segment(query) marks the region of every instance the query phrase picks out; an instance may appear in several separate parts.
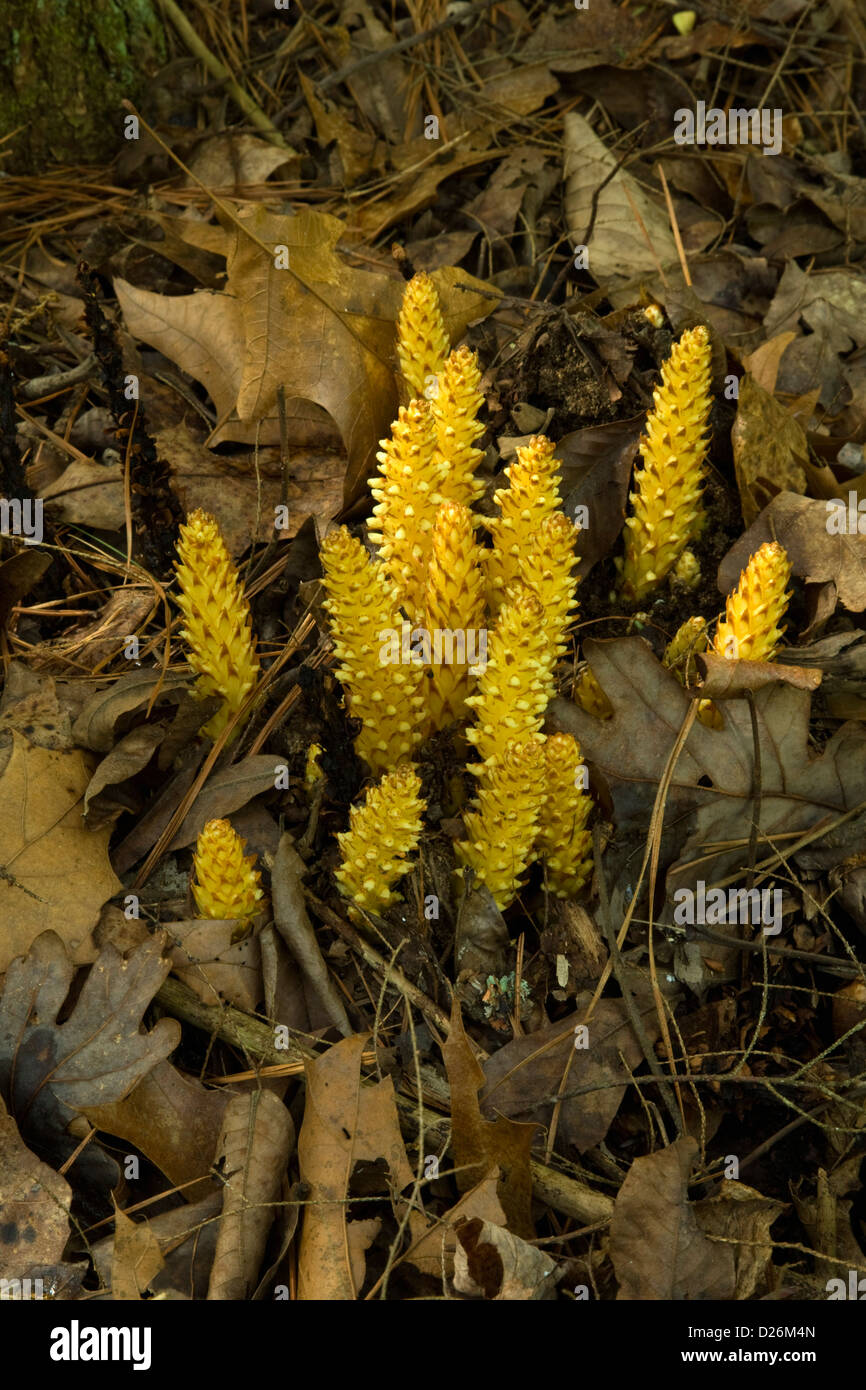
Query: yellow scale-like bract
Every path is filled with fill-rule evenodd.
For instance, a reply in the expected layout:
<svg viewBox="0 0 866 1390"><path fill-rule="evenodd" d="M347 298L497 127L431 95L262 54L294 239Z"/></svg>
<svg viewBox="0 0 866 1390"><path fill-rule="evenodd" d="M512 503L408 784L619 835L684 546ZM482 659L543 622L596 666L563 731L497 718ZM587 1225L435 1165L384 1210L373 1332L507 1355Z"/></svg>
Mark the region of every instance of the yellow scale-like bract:
<svg viewBox="0 0 866 1390"><path fill-rule="evenodd" d="M693 617L683 622L668 645L663 656L663 665L671 671L683 685L692 685L697 674L694 661L694 656L705 651L708 643L707 621L701 617Z"/></svg>
<svg viewBox="0 0 866 1390"><path fill-rule="evenodd" d="M545 632L543 607L537 596L524 586L515 586L509 593L509 602L502 606L496 624L488 638L487 663L478 680L478 691L465 702L475 710L477 722L467 730L467 738L475 746L482 764L470 764L470 772L481 777L488 760L500 760L509 741L524 742L540 732L546 707L553 692L552 672L555 654Z"/></svg>
<svg viewBox="0 0 866 1390"><path fill-rule="evenodd" d="M198 915L207 919L238 919L238 925L232 939L238 939L249 930L250 920L259 910L263 896L259 873L255 867L255 855L244 856L245 843L226 819L212 819L206 823L198 837L193 863L192 893Z"/></svg>
<svg viewBox="0 0 866 1390"><path fill-rule="evenodd" d="M613 716L613 707L590 667L586 666L576 681L573 695L574 701L587 713L598 719L606 719Z"/></svg>
<svg viewBox="0 0 866 1390"><path fill-rule="evenodd" d="M224 703L205 727L205 733L216 740L258 680L259 664L255 653L249 604L242 591L239 576L214 518L202 510L194 510L181 528L177 549L178 604L185 620L180 634L189 644L188 663L198 677L197 692L201 698L215 694L222 696Z"/></svg>
<svg viewBox="0 0 866 1390"><path fill-rule="evenodd" d="M427 394L431 378L439 376L450 350L450 345L442 316L438 294L430 276L420 271L406 285L397 326L397 355L404 386L404 399L421 398Z"/></svg>
<svg viewBox="0 0 866 1390"><path fill-rule="evenodd" d="M336 654L341 663L336 673L347 692L350 714L362 722L355 749L374 771L388 770L410 756L421 739L425 715L423 698L420 692L423 669L414 663L384 663L383 653L391 643L386 638L403 630L396 592L383 566L371 560L362 544L342 526L326 535L320 547L326 594L325 606L333 623Z"/></svg>
<svg viewBox="0 0 866 1390"><path fill-rule="evenodd" d="M683 333L662 368L662 383L654 392L654 410L650 413L640 447L644 468L635 470L635 486L631 494L632 513L626 520L624 557L620 561L622 593L630 600L639 601L663 582L685 549L698 534L705 518L700 498L707 441L706 426L711 406L711 345L708 330L701 326Z"/></svg>
<svg viewBox="0 0 866 1390"><path fill-rule="evenodd" d="M790 595L786 590L791 574L791 566L785 549L778 542L766 542L751 558L741 574L737 589L727 598L725 620L718 623L713 643L716 655L755 661L771 661L782 638L783 632L779 625L785 613Z"/></svg>
<svg viewBox="0 0 866 1390"><path fill-rule="evenodd" d="M343 861L335 873L341 892L359 908L378 913L398 899L392 886L412 868L407 858L416 850L421 834L424 803L420 795L420 780L414 767L407 763L384 775L379 784L368 788L363 803L350 809L350 829L337 835Z"/></svg>
<svg viewBox="0 0 866 1390"><path fill-rule="evenodd" d="M572 735L556 734L545 739L544 798L540 814L540 828L536 845L537 855L546 859L548 888L559 898L576 896L592 872L592 835L586 828L593 801L580 784L580 774L583 768L579 745Z"/></svg>
<svg viewBox="0 0 866 1390"><path fill-rule="evenodd" d="M440 655L446 659L432 665L431 678L427 686L427 706L434 729L442 729L452 722L465 719L468 713L465 703L475 686L468 662L455 659L461 655L476 656L486 642L484 586L480 563L480 548L475 539L472 515L468 508L452 501L446 501L440 506L432 532L432 551L427 574L425 617L425 629L430 636L435 658L437 639L441 646Z"/></svg>
<svg viewBox="0 0 866 1390"><path fill-rule="evenodd" d="M555 446L544 436L534 436L528 445L517 450L516 460L504 470L510 486L496 490L493 497L499 508L499 515L486 521L493 540L493 549L485 554L488 602L495 615L505 598L508 589L520 576L521 559L537 544L539 530L544 521L560 510L559 466L555 456Z"/></svg>
<svg viewBox="0 0 866 1390"><path fill-rule="evenodd" d="M537 836L544 791L545 766L543 739L535 733L522 742L507 742L494 762L485 766L483 780L479 786L476 807L463 818L468 839L456 843L458 862L471 868L489 890L498 908L503 911L514 899L520 887L522 876L534 857L533 846Z"/></svg>
<svg viewBox="0 0 866 1390"><path fill-rule="evenodd" d="M574 550L578 530L562 511L557 511L543 520L532 544L520 558L519 577L539 598L543 606L545 634L556 659L567 651L566 634L577 609L576 595L577 579L572 573L576 560Z"/></svg>
<svg viewBox="0 0 866 1390"><path fill-rule="evenodd" d="M480 389L481 374L476 354L464 346L452 352L447 359L438 378L436 393L430 397L437 441L435 458L443 464L442 490L449 499L471 507L484 492L484 482L474 474L483 453L475 446L475 440L485 431L477 416L484 397Z"/></svg>
<svg viewBox="0 0 866 1390"><path fill-rule="evenodd" d="M368 529L371 540L379 546L379 556L397 590L399 603L404 606L413 622L422 621L426 570L430 554L432 528L439 505L444 500L441 490L446 466L436 450L436 431L430 402L418 399L401 408L388 440L381 441L382 449L377 455L380 470L368 482L376 502Z"/></svg>

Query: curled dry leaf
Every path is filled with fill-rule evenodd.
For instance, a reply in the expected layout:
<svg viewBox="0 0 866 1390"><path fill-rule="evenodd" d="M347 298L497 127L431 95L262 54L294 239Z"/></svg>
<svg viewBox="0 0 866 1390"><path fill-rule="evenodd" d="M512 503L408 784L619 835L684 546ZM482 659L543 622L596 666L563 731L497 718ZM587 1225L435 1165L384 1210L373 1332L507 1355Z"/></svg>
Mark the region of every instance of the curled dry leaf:
<svg viewBox="0 0 866 1390"><path fill-rule="evenodd" d="M111 1274L111 1295L113 1300L126 1301L140 1300L158 1274L162 1271L164 1263L159 1243L147 1220L134 1221L118 1208L115 1201L115 1224L114 1245Z"/></svg>
<svg viewBox="0 0 866 1390"><path fill-rule="evenodd" d="M302 1300L353 1300L365 1281L365 1251L376 1232L375 1222L348 1221L349 1189L356 1164L382 1164L395 1219L403 1218L406 1207L399 1194L414 1183L401 1134L392 1080L388 1077L373 1085L361 1085L360 1062L367 1035L357 1035L333 1045L323 1056L306 1064L307 1093L304 1117L298 1144L301 1178L310 1190L302 1231L298 1264L298 1297ZM421 1238L428 1230L420 1211L409 1213L409 1232L412 1239Z"/></svg>
<svg viewBox="0 0 866 1390"><path fill-rule="evenodd" d="M562 462L563 511L573 520L580 518L579 506L586 506L593 523L581 531L576 544L578 560L576 573L581 582L598 561L607 555L622 531L632 470L644 419L639 418L587 427L565 435L557 443L556 455Z"/></svg>
<svg viewBox="0 0 866 1390"><path fill-rule="evenodd" d="M209 1300L247 1299L256 1287L268 1232L274 1220L276 1200L295 1144L295 1131L291 1117L282 1102L267 1090L257 1090L246 1095L233 1098L226 1108L215 1161L221 1162L224 1181L223 1209L208 1292Z"/></svg>
<svg viewBox="0 0 866 1390"><path fill-rule="evenodd" d="M82 801L92 773L92 760L81 750L64 752L31 745L17 732L13 737L12 753L0 780L0 915L4 927L0 940L0 974L13 958L27 951L37 934L54 928L80 964L95 958L91 935L104 903L123 887L108 862L109 827L91 832L82 825Z"/></svg>
<svg viewBox="0 0 866 1390"><path fill-rule="evenodd" d="M812 692L821 684L821 670L793 665L759 661L733 660L709 652L695 654L694 659L702 677L699 688L700 696L716 700L742 698L746 691L755 691L775 683L783 683L804 691Z"/></svg>
<svg viewBox="0 0 866 1390"><path fill-rule="evenodd" d="M693 1138L684 1136L668 1147L634 1161L617 1196L610 1231L610 1253L619 1287L617 1299L675 1300L733 1299L736 1284L733 1253L730 1246L710 1240L699 1228L694 1206L688 1201L687 1185L698 1146Z"/></svg>
<svg viewBox="0 0 866 1390"><path fill-rule="evenodd" d="M255 755L243 759L214 773L210 776L168 847L169 852L193 844L207 821L226 817L243 807L256 796L267 791L272 791L285 764L280 758L274 755Z"/></svg>
<svg viewBox="0 0 866 1390"><path fill-rule="evenodd" d="M96 752L109 753L117 739L117 726L123 718L146 708L158 689L154 703L156 708L168 702L177 703L189 683L188 676L143 669L125 673L106 688L98 691L85 703L73 726L73 736L79 744Z"/></svg>
<svg viewBox="0 0 866 1390"><path fill-rule="evenodd" d="M830 534L827 527L832 511L826 502L784 491L769 503L724 558L719 567L718 582L721 592L729 593L735 588L749 559L765 542L775 540L783 546L791 562L794 575L808 583L835 582L840 602L851 611L859 612L866 608L866 536L848 529L843 534ZM847 490L840 486L840 499L847 505Z"/></svg>
<svg viewBox="0 0 866 1390"><path fill-rule="evenodd" d="M275 926L298 963L306 980L312 985L330 1020L344 1036L350 1036L353 1030L340 995L327 970L315 932L307 913L301 881L308 868L295 849L292 836L285 832L281 837L271 874L271 891Z"/></svg>
<svg viewBox="0 0 866 1390"><path fill-rule="evenodd" d="M450 1033L442 1049L451 1092L452 1144L458 1188L463 1191L475 1186L496 1165L500 1171L498 1196L507 1215L509 1228L525 1238L532 1238L530 1150L537 1128L534 1124L520 1124L501 1116L494 1121L482 1117L479 1101L479 1092L485 1081L485 1075L473 1052L463 1026L459 1000L455 998L452 1010Z"/></svg>
<svg viewBox="0 0 866 1390"><path fill-rule="evenodd" d="M477 1218L461 1221L456 1225L457 1243L455 1254L454 1284L457 1291L473 1297L496 1301L530 1301L554 1298L556 1294L556 1262L550 1256L499 1226Z"/></svg>
<svg viewBox="0 0 866 1390"><path fill-rule="evenodd" d="M23 1140L59 1168L80 1143L67 1130L77 1110L122 1099L150 1069L165 1058L180 1041L180 1026L174 1019L162 1019L149 1031L142 1031L142 1017L168 973L169 965L160 955L164 937L155 935L125 959L113 946L106 946L91 969L68 1019L56 1022L71 986L74 968L60 937L50 930L37 937L26 957L16 959L9 968L0 1005L0 1093L19 1125ZM119 1176L116 1165L94 1145L87 1145L71 1169L79 1181L114 1187Z"/></svg>
<svg viewBox="0 0 866 1390"><path fill-rule="evenodd" d="M784 1203L764 1197L760 1192L738 1181L723 1180L719 1194L694 1204L694 1213L701 1231L727 1241L734 1257L735 1289L733 1297L737 1300L747 1300L766 1292L768 1271L772 1262L773 1243L769 1233L772 1225L785 1209Z"/></svg>
<svg viewBox="0 0 866 1390"><path fill-rule="evenodd" d="M145 725L134 728L121 738L112 750L98 765L84 793L85 820L89 829L94 829L105 823L111 824L123 808L122 804L93 806L93 801L105 790L127 780L146 767L163 738L165 731L157 725ZM104 802L110 802L110 798L106 797Z"/></svg>

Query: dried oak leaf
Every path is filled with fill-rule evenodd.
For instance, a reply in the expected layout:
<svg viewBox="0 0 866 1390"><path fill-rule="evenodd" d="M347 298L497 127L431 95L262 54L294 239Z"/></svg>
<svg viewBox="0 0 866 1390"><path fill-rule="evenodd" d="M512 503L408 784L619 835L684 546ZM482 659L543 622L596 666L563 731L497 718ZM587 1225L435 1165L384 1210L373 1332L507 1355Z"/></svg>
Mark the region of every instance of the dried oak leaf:
<svg viewBox="0 0 866 1390"><path fill-rule="evenodd" d="M692 1137L682 1137L667 1148L634 1161L617 1196L610 1231L610 1253L619 1286L618 1300L644 1299L653 1301L731 1299L735 1290L734 1257L730 1246L710 1240L699 1228L694 1208L687 1198L687 1183L698 1146Z"/></svg>
<svg viewBox="0 0 866 1390"><path fill-rule="evenodd" d="M0 780L0 969L1 974L12 959L26 951L39 932L53 928L69 948L77 965L91 961L96 956L90 936L105 902L122 888L107 859L110 827L90 832L82 823L83 798L92 774L92 760L81 749L64 752L31 745L15 732L11 756Z"/></svg>
<svg viewBox="0 0 866 1390"><path fill-rule="evenodd" d="M480 1099L484 1111L548 1125L557 1095L563 1094L558 1130L563 1139L582 1153L603 1141L625 1094L630 1076L643 1060L641 1047L630 1025L622 1000L601 1000L586 1026L588 1047L576 1047L575 1025L581 1023L592 995L588 990L576 998L576 1012L531 1034L517 1037L498 1050L484 1063L485 1087ZM655 1006L642 1010L644 1025L652 1042L659 1035Z"/></svg>
<svg viewBox="0 0 866 1390"><path fill-rule="evenodd" d="M629 637L607 642L585 641L586 657L613 707L613 717L599 721L565 699L555 699L550 708L547 728L576 735L587 763L608 783L614 806L618 846L608 850L613 870L624 869L635 838L644 839L661 778L688 711L689 697L673 676L662 667L643 638ZM725 726L718 731L695 722L676 762L666 801L661 865L668 868L667 887L694 887L699 877L709 883L743 866L753 809L754 748L749 706L745 700L726 700L718 706ZM810 694L780 683L756 691L754 698L761 762L760 831L770 838L805 832L866 800L866 731L852 723L839 729L816 757L809 742ZM708 846L722 842L735 847L708 854Z"/></svg>
<svg viewBox="0 0 866 1390"><path fill-rule="evenodd" d="M866 608L866 535L848 531L841 534L831 534L826 527L836 512L824 501L800 496L792 492L781 492L763 510L723 559L719 567L718 584L721 591L727 593L734 589L750 557L767 541L777 540L785 549L791 562L794 575L808 583L835 582L839 601L851 611L859 612ZM847 504L847 490L840 487L840 499Z"/></svg>
<svg viewBox="0 0 866 1390"><path fill-rule="evenodd" d="M22 1279L31 1275L33 1265L50 1265L60 1261L70 1233L68 1215L72 1194L67 1181L38 1158L23 1142L13 1119L0 1096L0 1237L0 1278Z"/></svg>
<svg viewBox="0 0 866 1390"><path fill-rule="evenodd" d="M78 1110L121 1100L151 1068L168 1056L180 1041L180 1026L174 1019L161 1019L149 1033L141 1031L142 1016L169 972L169 964L162 957L163 936L152 937L125 960L113 946L105 947L92 967L69 1017L62 1023L56 1022L70 988L75 969L59 936L51 930L38 935L27 956L15 959L9 968L0 1005L0 1092L28 1147L57 1169L81 1142L67 1131ZM73 1183L112 1187L118 1179L117 1165L95 1145L89 1143L69 1170Z"/></svg>

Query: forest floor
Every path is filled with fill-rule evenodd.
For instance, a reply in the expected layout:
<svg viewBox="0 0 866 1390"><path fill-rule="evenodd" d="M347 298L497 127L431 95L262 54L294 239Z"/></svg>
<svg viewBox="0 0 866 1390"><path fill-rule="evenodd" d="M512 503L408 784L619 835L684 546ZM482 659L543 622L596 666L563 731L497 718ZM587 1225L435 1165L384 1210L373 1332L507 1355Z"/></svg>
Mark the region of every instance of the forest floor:
<svg viewBox="0 0 866 1390"><path fill-rule="evenodd" d="M185 29L165 23L170 58L139 107L119 111L116 161L0 176L0 621L0 1097L5 1105L0 1209L11 1213L0 1278L39 1278L51 1298L824 1300L866 1273L866 544L859 519L866 500L866 29L856 5L828 0L748 0L685 12L670 1L352 5L192 5ZM371 781L339 683L318 548L334 522L366 541L372 473L401 401L395 331L406 281L421 270L433 277L449 339L477 351L482 374L482 523L517 451L542 433L556 444L563 510L579 520L577 610L544 728L577 735L593 802L593 870L577 896L555 898L538 862L504 912L455 868L472 781L464 734L445 730L416 751L426 808L423 833L393 907L360 921L338 889L339 835ZM639 605L622 598L617 567L641 434L672 345L697 324L711 331L712 409L697 583L667 582ZM249 602L260 668L254 698L229 738L209 739L182 635L175 568L179 527L198 508L216 518ZM712 687L719 727L696 720L699 667L688 690L661 663L667 643L689 617L715 624L750 557L768 540L782 544L793 567L783 646L766 670L733 661ZM264 894L252 931L197 915L189 881L199 833L226 818L255 856ZM758 889L764 917L709 916L707 892ZM581 710L574 689L588 663L609 701L607 719Z"/></svg>

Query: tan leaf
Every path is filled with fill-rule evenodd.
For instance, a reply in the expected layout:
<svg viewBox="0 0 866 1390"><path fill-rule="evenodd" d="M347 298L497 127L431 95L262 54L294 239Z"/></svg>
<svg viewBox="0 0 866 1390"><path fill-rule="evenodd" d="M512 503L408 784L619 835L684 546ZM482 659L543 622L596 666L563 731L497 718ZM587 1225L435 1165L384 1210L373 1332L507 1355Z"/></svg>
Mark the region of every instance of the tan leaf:
<svg viewBox="0 0 866 1390"><path fill-rule="evenodd" d="M209 1300L247 1299L255 1287L268 1233L275 1216L274 1205L295 1144L295 1131L291 1116L281 1101L269 1091L258 1090L232 1099L226 1109L217 1154L217 1161L221 1160L225 1185L222 1216L208 1292Z"/></svg>
<svg viewBox="0 0 866 1390"><path fill-rule="evenodd" d="M4 1101L0 1095L0 1229L3 1233L0 1243L0 1279L26 1279L31 1266L53 1264L60 1261L70 1233L68 1214L73 1196L66 1179L37 1157L23 1142L14 1119L8 1113Z"/></svg>
<svg viewBox="0 0 866 1390"><path fill-rule="evenodd" d="M730 1247L709 1240L698 1227L694 1208L687 1199L687 1184L698 1145L691 1137L682 1137L668 1147L634 1161L617 1196L610 1231L610 1253L619 1286L618 1300L646 1299L655 1301L714 1299L732 1299L735 1287L734 1257Z"/></svg>
<svg viewBox="0 0 866 1390"><path fill-rule="evenodd" d="M14 733L12 755L0 779L0 866L4 875L0 881L0 921L4 922L0 943L0 973L6 970L13 958L27 951L37 934L53 927L79 964L92 960L95 954L90 936L103 904L123 887L108 863L109 828L91 832L82 825L83 797L92 773L92 760L80 750L62 752L29 745L23 737Z"/></svg>
<svg viewBox="0 0 866 1390"><path fill-rule="evenodd" d="M120 1301L140 1300L162 1269L164 1263L158 1240L146 1220L135 1222L119 1209L115 1202L115 1227L111 1292L112 1299Z"/></svg>
<svg viewBox="0 0 866 1390"><path fill-rule="evenodd" d="M738 1181L724 1180L717 1195L694 1204L694 1213L700 1228L706 1235L712 1235L726 1239L734 1257L736 1286L734 1296L738 1300L748 1300L767 1291L767 1273L772 1261L773 1244L769 1234L770 1228L785 1209L785 1203L764 1197L760 1192Z"/></svg>
<svg viewBox="0 0 866 1390"><path fill-rule="evenodd" d="M731 435L735 469L744 523L748 528L762 509L781 492L804 494L808 488L804 465L808 458L808 446L803 428L785 409L783 405L746 374L740 378L737 412Z"/></svg>

